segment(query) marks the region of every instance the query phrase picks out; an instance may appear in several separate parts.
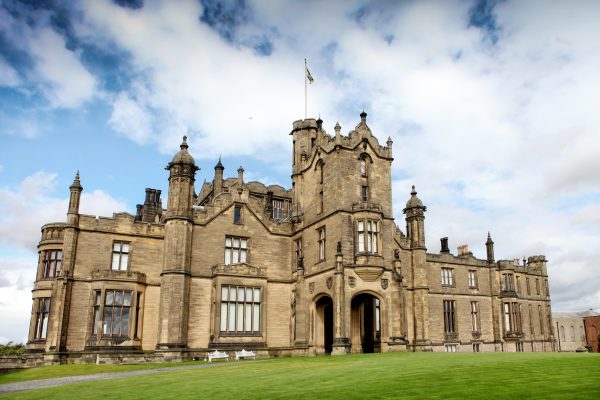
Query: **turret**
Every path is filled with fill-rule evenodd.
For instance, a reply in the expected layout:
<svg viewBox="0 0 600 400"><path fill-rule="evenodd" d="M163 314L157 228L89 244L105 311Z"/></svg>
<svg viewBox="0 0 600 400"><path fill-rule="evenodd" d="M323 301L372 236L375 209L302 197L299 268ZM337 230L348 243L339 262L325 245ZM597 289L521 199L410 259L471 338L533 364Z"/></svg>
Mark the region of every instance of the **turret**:
<svg viewBox="0 0 600 400"><path fill-rule="evenodd" d="M69 224L76 224L79 212L80 201L83 188L81 185L80 180L79 171L77 171L73 182L70 187L70 195L68 212L67 219Z"/></svg>
<svg viewBox="0 0 600 400"><path fill-rule="evenodd" d="M180 150L173 158L166 168L170 172L169 181L168 206L168 217L189 217L191 208L193 203L195 174L199 169L195 164L194 158L189 154L188 150L187 137L183 136L183 141L180 146Z"/></svg>
<svg viewBox="0 0 600 400"><path fill-rule="evenodd" d="M494 242L492 241L490 233L488 232L487 240L485 244L486 244L487 260L490 264L494 262Z"/></svg>
<svg viewBox="0 0 600 400"><path fill-rule="evenodd" d="M411 248L425 249L424 216L426 209L421 200L417 196L414 184L412 187L411 196L404 209L405 218L407 226L407 236L411 244Z"/></svg>
<svg viewBox="0 0 600 400"><path fill-rule="evenodd" d="M215 196L221 193L222 192L223 182L223 175L224 167L221 162L221 158L219 157L218 163L214 166L215 172L213 186L213 191Z"/></svg>

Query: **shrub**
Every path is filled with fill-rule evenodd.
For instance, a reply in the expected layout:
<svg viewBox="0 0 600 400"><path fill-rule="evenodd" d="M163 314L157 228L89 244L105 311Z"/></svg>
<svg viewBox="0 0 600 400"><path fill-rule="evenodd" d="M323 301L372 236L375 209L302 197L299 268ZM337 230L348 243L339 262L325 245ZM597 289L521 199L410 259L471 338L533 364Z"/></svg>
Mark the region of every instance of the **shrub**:
<svg viewBox="0 0 600 400"><path fill-rule="evenodd" d="M6 343L8 344L0 345L0 356L20 356L24 354L25 350L25 346L22 344L15 344L11 342Z"/></svg>

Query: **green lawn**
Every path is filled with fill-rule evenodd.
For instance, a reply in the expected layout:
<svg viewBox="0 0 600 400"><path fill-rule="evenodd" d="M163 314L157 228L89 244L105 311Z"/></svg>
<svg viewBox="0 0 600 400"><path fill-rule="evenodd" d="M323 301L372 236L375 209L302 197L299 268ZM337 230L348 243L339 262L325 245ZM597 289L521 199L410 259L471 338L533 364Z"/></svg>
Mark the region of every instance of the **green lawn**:
<svg viewBox="0 0 600 400"><path fill-rule="evenodd" d="M388 353L331 357L303 357L272 359L255 363L250 362L213 368L173 371L150 375L75 384L54 388L11 394L12 399L113 399L117 398L138 399L194 399L201 398L274 399L298 398L317 399L335 398L350 399L394 398L413 399L554 399L600 399L600 354L578 353Z"/></svg>
<svg viewBox="0 0 600 400"><path fill-rule="evenodd" d="M146 364L112 365L80 364L47 366L45 367L24 369L2 374L0 374L0 384L12 383L40 379L56 378L69 376L86 375L102 373L121 372L175 366L181 366L198 364L198 362L185 362L182 363Z"/></svg>

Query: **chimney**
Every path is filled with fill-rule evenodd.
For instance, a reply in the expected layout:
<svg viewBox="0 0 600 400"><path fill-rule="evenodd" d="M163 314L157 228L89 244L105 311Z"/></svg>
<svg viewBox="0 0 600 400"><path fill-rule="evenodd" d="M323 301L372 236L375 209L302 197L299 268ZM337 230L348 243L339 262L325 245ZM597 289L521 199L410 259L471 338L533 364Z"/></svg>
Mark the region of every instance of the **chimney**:
<svg viewBox="0 0 600 400"><path fill-rule="evenodd" d="M440 239L441 243L441 248L440 253L450 253L448 245L448 237L443 237Z"/></svg>

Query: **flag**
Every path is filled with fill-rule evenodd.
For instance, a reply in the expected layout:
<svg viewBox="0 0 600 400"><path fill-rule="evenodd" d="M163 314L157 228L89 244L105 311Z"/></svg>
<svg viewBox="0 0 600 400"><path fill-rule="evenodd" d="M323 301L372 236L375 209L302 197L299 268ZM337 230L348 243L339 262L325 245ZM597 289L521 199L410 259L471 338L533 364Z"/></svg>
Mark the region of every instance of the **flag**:
<svg viewBox="0 0 600 400"><path fill-rule="evenodd" d="M311 84L314 82L314 79L311 74L307 67L306 68L306 76L310 85Z"/></svg>

